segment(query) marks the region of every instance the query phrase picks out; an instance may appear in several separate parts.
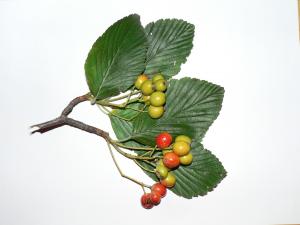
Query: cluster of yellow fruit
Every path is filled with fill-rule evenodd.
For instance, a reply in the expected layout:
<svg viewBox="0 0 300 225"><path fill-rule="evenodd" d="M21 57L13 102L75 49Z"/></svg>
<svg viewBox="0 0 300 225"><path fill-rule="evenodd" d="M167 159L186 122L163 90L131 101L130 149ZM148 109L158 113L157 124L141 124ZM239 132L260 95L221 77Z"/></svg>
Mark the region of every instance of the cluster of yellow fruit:
<svg viewBox="0 0 300 225"><path fill-rule="evenodd" d="M176 179L175 175L170 170L176 169L180 164L186 166L191 164L194 156L190 153L191 145L192 140L188 136L184 135L180 135L176 137L175 142L172 147L172 149L164 149L169 147L172 142L172 137L168 132L163 132L156 137L156 143L159 148L163 149L163 159L158 162L156 168L156 174L160 179L160 183L169 188L173 187L175 185Z"/></svg>
<svg viewBox="0 0 300 225"><path fill-rule="evenodd" d="M147 105L149 105L148 112L151 118L155 118L155 119L159 118L163 115L164 111L164 107L163 107L166 101L166 96L164 92L165 92L167 88L167 84L165 79L163 75L161 74L157 74L152 77L152 79L149 79L147 75L143 74L138 76L137 80L135 82L135 87L141 91L143 95L142 98L143 98L143 102Z"/></svg>

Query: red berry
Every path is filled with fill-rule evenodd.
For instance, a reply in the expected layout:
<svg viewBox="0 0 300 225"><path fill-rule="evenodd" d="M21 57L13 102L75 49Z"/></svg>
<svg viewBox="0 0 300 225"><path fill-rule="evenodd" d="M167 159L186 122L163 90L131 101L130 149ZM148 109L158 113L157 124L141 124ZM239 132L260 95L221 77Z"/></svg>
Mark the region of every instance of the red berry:
<svg viewBox="0 0 300 225"><path fill-rule="evenodd" d="M157 205L160 203L161 199L161 198L160 194L156 192L152 192L150 195L150 202L151 200L152 204Z"/></svg>
<svg viewBox="0 0 300 225"><path fill-rule="evenodd" d="M172 142L172 136L167 132L163 132L159 134L156 138L156 144L159 148L163 149L169 147Z"/></svg>
<svg viewBox="0 0 300 225"><path fill-rule="evenodd" d="M180 163L180 159L179 159L178 155L177 155L173 152L170 152L166 153L163 157L163 162L166 167L172 169L178 167Z"/></svg>
<svg viewBox="0 0 300 225"><path fill-rule="evenodd" d="M151 187L151 191L153 192L157 192L161 197L161 198L165 197L165 196L167 192L167 190L165 186L160 183L156 183Z"/></svg>
<svg viewBox="0 0 300 225"><path fill-rule="evenodd" d="M145 193L147 194L142 195L141 200L141 205L146 209L151 209L153 206L153 204L151 200L150 199L151 194L149 193Z"/></svg>

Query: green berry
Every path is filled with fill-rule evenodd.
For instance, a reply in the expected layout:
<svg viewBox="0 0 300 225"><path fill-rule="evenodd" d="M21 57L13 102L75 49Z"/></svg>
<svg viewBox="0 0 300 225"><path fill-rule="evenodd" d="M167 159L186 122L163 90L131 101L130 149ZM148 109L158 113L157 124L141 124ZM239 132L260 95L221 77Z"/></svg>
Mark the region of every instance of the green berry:
<svg viewBox="0 0 300 225"><path fill-rule="evenodd" d="M143 95L142 97L143 101L146 105L150 105L150 96Z"/></svg>
<svg viewBox="0 0 300 225"><path fill-rule="evenodd" d="M165 80L161 79L159 80L158 80L154 82L154 86L156 91L160 91L164 92L167 88L167 84Z"/></svg>
<svg viewBox="0 0 300 225"><path fill-rule="evenodd" d="M156 166L156 173L159 178L162 179L166 178L168 174L168 168L164 167L166 166L159 164Z"/></svg>
<svg viewBox="0 0 300 225"><path fill-rule="evenodd" d="M157 81L158 80L162 80L160 79L164 80L164 76L161 74L155 74L152 79L152 81L153 83Z"/></svg>
<svg viewBox="0 0 300 225"><path fill-rule="evenodd" d="M163 106L160 106L158 107L150 105L148 109L148 114L149 114L151 118L155 118L155 119L159 118L163 115L164 111L164 110Z"/></svg>
<svg viewBox="0 0 300 225"><path fill-rule="evenodd" d="M150 95L154 92L153 85L152 81L150 80L146 80L146 82L145 80L141 86L141 90L144 96L145 95Z"/></svg>
<svg viewBox="0 0 300 225"><path fill-rule="evenodd" d="M153 93L152 93L150 97L150 101L151 105L156 106L163 106L165 104L166 100L165 94L163 92L157 91Z"/></svg>

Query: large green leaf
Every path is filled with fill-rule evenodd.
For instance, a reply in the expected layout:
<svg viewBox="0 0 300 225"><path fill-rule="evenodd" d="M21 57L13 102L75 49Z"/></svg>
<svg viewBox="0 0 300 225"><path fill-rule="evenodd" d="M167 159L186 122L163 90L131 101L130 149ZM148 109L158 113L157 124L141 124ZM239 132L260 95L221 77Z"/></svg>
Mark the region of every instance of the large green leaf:
<svg viewBox="0 0 300 225"><path fill-rule="evenodd" d="M174 188L171 189L174 193L180 196L187 198L191 198L200 195L202 196L213 190L221 181L226 175L226 171L217 157L213 155L210 151L206 150L200 142L196 141L192 143L191 152L193 155L193 161L191 165L187 166L181 166L173 171L177 179Z"/></svg>
<svg viewBox="0 0 300 225"><path fill-rule="evenodd" d="M145 74L151 75L160 72L168 78L175 75L179 73L181 64L186 62L186 59L190 53L193 46L192 42L194 34L194 25L188 23L182 20L174 19L162 19L155 22L148 24L145 29L146 30L149 46L147 53L146 67Z"/></svg>
<svg viewBox="0 0 300 225"><path fill-rule="evenodd" d="M193 141L191 151L193 155L193 161L191 165L187 166L181 166L173 171L177 179L176 184L171 190L176 194L183 197L188 198L196 197L200 195L202 196L213 190L222 179L226 176L226 172L221 163L210 151L204 149L202 145L197 141ZM113 128L118 139L123 139L131 136L133 131L133 127L132 122L121 119L117 117L111 115L110 117ZM129 109L125 110L118 110L114 111L114 113L125 118L131 118L136 115L137 112ZM131 141L126 142L127 145L132 146L143 146L143 145L131 140ZM148 175L154 180L157 181L158 179L154 174L143 171ZM143 166L152 169L154 168L147 164L143 164ZM140 151L136 151L136 153L140 154L144 153Z"/></svg>
<svg viewBox="0 0 300 225"><path fill-rule="evenodd" d="M85 72L88 85L91 93L97 100L116 95L127 90L131 86L132 86L136 78L145 68L145 62L147 47L147 39L145 35L144 28L141 26L139 16L134 14L119 20L106 30L104 34L95 42L90 51L85 63Z"/></svg>
<svg viewBox="0 0 300 225"><path fill-rule="evenodd" d="M165 108L165 114L159 119L153 119L149 117L148 113L142 113L134 120L132 138L137 141L144 144L153 146L155 138L160 132L167 131L175 137L181 134L187 135L196 140L201 141L209 127L217 117L221 108L224 93L224 89L221 87L203 80L184 78L179 80L171 80L166 95L167 102Z"/></svg>

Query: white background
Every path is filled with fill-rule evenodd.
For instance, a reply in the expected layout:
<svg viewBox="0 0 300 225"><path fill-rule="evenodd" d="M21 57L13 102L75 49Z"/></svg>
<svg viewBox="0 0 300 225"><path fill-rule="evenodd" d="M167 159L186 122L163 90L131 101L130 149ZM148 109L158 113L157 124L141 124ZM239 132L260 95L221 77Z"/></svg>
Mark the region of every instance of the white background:
<svg viewBox="0 0 300 225"><path fill-rule="evenodd" d="M176 1L113 1L74 1L68 0L50 1L0 0L0 155L0 225L68 225L121 224L125 225L148 224L199 224L212 225L223 224L234 225L300 223L300 143L299 138L300 114L299 93L300 57L297 24L297 0L276 0ZM144 25L160 18L182 18L196 25L193 51L178 77L191 76L210 81L224 86L226 91L223 107L220 115L205 137L204 143L223 163L229 174L217 188L206 196L187 200L176 196L170 192L159 207L147 211L140 207L139 200L142 193L140 187L121 178L113 164L104 141L95 136L67 127L61 128L43 135L29 135L29 126L56 117L69 100L88 91L83 70L84 61L93 42L111 23L131 13L139 13ZM75 109L73 117L111 131L109 120L87 102ZM136 166L121 159L121 164L126 173L144 181L151 182Z"/></svg>

